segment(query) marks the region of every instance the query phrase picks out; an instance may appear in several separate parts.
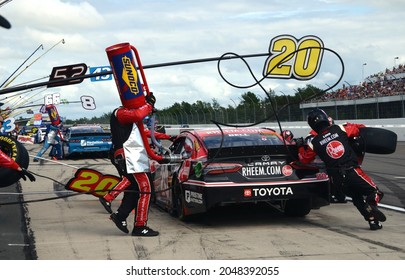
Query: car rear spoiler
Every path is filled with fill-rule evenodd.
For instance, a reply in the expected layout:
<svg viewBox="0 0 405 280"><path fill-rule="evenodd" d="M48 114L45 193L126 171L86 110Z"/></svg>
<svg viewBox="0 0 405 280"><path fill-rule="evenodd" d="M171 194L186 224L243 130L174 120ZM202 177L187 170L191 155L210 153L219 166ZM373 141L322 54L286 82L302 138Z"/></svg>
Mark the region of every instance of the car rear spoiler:
<svg viewBox="0 0 405 280"><path fill-rule="evenodd" d="M278 158L284 157L289 159L287 160L294 160L297 158L298 150L295 145L265 145L266 146L233 147L213 148L208 151L208 159L214 159L236 157L258 156L263 155L274 155Z"/></svg>

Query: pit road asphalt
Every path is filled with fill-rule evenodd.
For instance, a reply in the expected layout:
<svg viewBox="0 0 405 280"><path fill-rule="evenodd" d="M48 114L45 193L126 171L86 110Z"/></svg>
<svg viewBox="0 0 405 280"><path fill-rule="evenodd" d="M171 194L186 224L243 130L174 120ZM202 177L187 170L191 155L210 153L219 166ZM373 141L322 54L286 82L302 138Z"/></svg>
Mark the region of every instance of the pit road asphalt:
<svg viewBox="0 0 405 280"><path fill-rule="evenodd" d="M0 203L19 201L19 196L14 194L23 192L25 201L53 197L57 199L40 202L0 206L0 260L134 260L232 260L236 259L291 260L405 260L405 217L401 209L405 208L405 142L398 142L395 154L385 155L367 154L362 167L385 194L382 205L395 206L389 209L381 208L388 218L382 230L370 231L367 224L350 202L345 204L334 204L314 210L304 218L288 218L267 206L242 205L218 208L194 221L186 223L179 220L153 205L151 206L148 225L161 233L158 237L134 237L120 232L109 219L109 215L100 204L97 198L91 195L80 195L67 198L58 198L58 192L64 191L63 187L47 178L37 176L36 182L21 182L0 190ZM36 174L48 177L65 184L80 167L92 168L104 174L116 175L116 171L107 158L80 158L55 162L49 161L34 163L31 157L29 169ZM31 156L35 155L41 145L25 145ZM113 209L118 208L120 196L113 203ZM133 213L127 220L132 230Z"/></svg>

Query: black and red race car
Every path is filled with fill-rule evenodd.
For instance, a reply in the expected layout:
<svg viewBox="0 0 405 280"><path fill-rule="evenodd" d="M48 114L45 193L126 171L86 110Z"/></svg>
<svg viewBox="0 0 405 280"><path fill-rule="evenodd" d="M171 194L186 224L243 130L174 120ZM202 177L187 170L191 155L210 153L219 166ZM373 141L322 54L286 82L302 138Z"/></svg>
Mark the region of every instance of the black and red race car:
<svg viewBox="0 0 405 280"><path fill-rule="evenodd" d="M306 216L312 209L316 209L329 204L330 189L328 177L316 168L307 166L291 165L297 158L297 148L294 143L284 141L281 135L270 128L235 128L194 130L182 131L169 148L170 152L175 155L180 155L183 159L180 163L162 164L152 161L151 166L155 195L153 201L159 206L183 220L195 214L207 212L211 208L228 204L241 203L268 203L278 208L289 216Z"/></svg>

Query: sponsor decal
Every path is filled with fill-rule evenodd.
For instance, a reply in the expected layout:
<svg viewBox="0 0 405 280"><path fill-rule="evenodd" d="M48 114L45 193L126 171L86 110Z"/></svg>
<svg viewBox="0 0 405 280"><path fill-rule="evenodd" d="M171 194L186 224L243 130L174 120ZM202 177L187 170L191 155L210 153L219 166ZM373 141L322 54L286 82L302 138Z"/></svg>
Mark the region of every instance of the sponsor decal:
<svg viewBox="0 0 405 280"><path fill-rule="evenodd" d="M132 63L130 58L126 56L122 56L123 69L122 78L128 86L130 91L135 95L139 93L138 82L138 78L137 73Z"/></svg>
<svg viewBox="0 0 405 280"><path fill-rule="evenodd" d="M13 138L11 138L7 136L0 136L0 141L4 142L10 145L11 145L11 150L7 152L9 152L9 157L10 157L14 160L16 160L17 154L17 145Z"/></svg>
<svg viewBox="0 0 405 280"><path fill-rule="evenodd" d="M262 161L270 161L270 156L268 155L263 155L261 158Z"/></svg>
<svg viewBox="0 0 405 280"><path fill-rule="evenodd" d="M102 141L93 141L81 140L81 144L79 145L84 146L90 146L101 145L105 143Z"/></svg>
<svg viewBox="0 0 405 280"><path fill-rule="evenodd" d="M292 175L293 171L291 166L289 165L285 165L284 167L283 165L282 172L284 176L288 176Z"/></svg>
<svg viewBox="0 0 405 280"><path fill-rule="evenodd" d="M317 181L318 180L323 180L328 178L328 175L327 174L323 172L320 172L316 174Z"/></svg>
<svg viewBox="0 0 405 280"><path fill-rule="evenodd" d="M263 162L254 162L247 164L247 166L242 167L241 170L242 175L246 177L261 176L269 176L282 175L282 166L286 164L286 162L284 161L265 161Z"/></svg>
<svg viewBox="0 0 405 280"><path fill-rule="evenodd" d="M279 196L294 195L293 191L291 187L267 187L269 188L261 187L263 188L244 189L244 197L274 197Z"/></svg>
<svg viewBox="0 0 405 280"><path fill-rule="evenodd" d="M261 176L269 175L267 176L282 175L281 166L255 166L253 167L242 167L241 172L242 170L242 175L246 177Z"/></svg>
<svg viewBox="0 0 405 280"><path fill-rule="evenodd" d="M338 159L343 156L343 155L345 151L343 144L339 141L336 141L336 140L327 144L326 149L327 153L330 157L334 159Z"/></svg>
<svg viewBox="0 0 405 280"><path fill-rule="evenodd" d="M244 197L251 197L252 195L252 189L244 189Z"/></svg>
<svg viewBox="0 0 405 280"><path fill-rule="evenodd" d="M185 201L188 203L192 203L203 204L203 197L201 193L193 192L195 191L185 190Z"/></svg>
<svg viewBox="0 0 405 280"><path fill-rule="evenodd" d="M120 182L120 178L116 176L101 173L95 170L86 168L79 168L76 172L73 178L71 178L65 186L65 189L77 192L91 194L97 197L101 197L110 191Z"/></svg>
<svg viewBox="0 0 405 280"><path fill-rule="evenodd" d="M21 143L32 144L34 144L34 137L28 136L18 135L17 137L17 141Z"/></svg>
<svg viewBox="0 0 405 280"><path fill-rule="evenodd" d="M338 134L336 133L334 134L327 134L323 137L324 139L320 141L320 144L323 145L329 142L338 137Z"/></svg>

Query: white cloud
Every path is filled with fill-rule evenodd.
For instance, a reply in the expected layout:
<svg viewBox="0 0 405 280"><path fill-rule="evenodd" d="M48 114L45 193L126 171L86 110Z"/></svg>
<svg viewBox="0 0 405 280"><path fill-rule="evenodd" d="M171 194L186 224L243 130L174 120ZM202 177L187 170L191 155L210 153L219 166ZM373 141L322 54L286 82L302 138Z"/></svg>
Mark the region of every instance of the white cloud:
<svg viewBox="0 0 405 280"><path fill-rule="evenodd" d="M270 40L281 34L290 34L298 38L307 35L315 35L321 38L326 46L337 52L344 59L345 71L343 79L357 84L361 79L362 63L367 62L364 72L368 75L393 66L395 57L400 56L396 63L405 63L405 52L402 47L405 41L401 36L405 21L402 15L405 10L403 1L362 1L335 0L285 1L248 0L220 1L152 0L148 1L132 0L86 0L14 0L0 9L0 14L12 23L10 31L0 27L0 59L0 84L41 44L45 47L34 54L31 60L39 59L14 80L13 85L46 77L51 73L51 67L84 62L89 66L103 66L108 64L105 48L116 43L129 42L137 48L144 65L220 56L227 52L246 54L267 52ZM225 83L218 74L215 61L198 64L149 69L145 71L149 85L156 95L158 108L168 107L175 102L194 102L198 100L209 102L216 98L222 106L232 105L243 92L250 90L264 97L264 94L257 86L250 89L236 89ZM93 95L98 108L94 111L86 111L77 104L60 105L61 114L69 118L101 115L113 110L120 102L114 81L102 82L85 81L77 85L48 89L39 96L57 91L68 100L79 100L81 95ZM332 54L326 54L322 68L316 79L307 82L322 88L334 83L341 73L339 62ZM240 85L252 84L252 77L239 61L232 64L224 64L223 70L227 78ZM269 88L289 94L294 94L293 88L302 87L306 84L295 80L267 80L262 83L265 89ZM255 74L260 76L265 61L265 57L248 60ZM66 44L57 43L64 39Z"/></svg>

